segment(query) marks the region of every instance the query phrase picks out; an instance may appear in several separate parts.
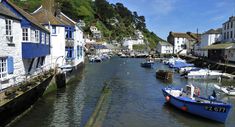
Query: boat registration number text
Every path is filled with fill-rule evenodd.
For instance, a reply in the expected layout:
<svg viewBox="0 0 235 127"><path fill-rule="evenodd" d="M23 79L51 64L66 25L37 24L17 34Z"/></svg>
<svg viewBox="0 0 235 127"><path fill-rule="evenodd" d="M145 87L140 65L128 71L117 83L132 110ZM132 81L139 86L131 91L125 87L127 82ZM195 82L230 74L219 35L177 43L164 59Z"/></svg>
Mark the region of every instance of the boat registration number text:
<svg viewBox="0 0 235 127"><path fill-rule="evenodd" d="M226 108L224 107L219 107L209 106L205 106L205 109L209 111L218 112L226 112Z"/></svg>

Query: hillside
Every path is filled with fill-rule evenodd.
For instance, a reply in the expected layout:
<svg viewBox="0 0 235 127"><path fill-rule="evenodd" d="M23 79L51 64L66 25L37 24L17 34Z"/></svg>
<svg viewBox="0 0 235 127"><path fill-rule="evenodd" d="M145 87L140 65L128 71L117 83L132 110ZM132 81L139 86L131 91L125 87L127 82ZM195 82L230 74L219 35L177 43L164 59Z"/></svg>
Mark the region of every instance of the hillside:
<svg viewBox="0 0 235 127"><path fill-rule="evenodd" d="M60 8L65 14L70 16L70 17L76 21L80 19L84 20L86 24L86 26L84 30L87 34L91 31L89 31L89 26L94 25L96 25L99 30L101 30L105 40L115 40L120 41L125 37L130 37L134 38L135 33L134 35L135 30L141 30L145 38L146 45L150 47L152 49L156 47L156 43L160 40L163 40L157 36L157 35L150 31L146 28L145 20L145 16L141 16L136 12L132 12L126 7L121 3L111 4L105 0L95 0L95 2L92 2L92 0L54 0L59 4ZM28 1L11 0L14 2L18 5L22 7L24 9L29 12L33 12L34 10L40 6L42 0L26 0Z"/></svg>

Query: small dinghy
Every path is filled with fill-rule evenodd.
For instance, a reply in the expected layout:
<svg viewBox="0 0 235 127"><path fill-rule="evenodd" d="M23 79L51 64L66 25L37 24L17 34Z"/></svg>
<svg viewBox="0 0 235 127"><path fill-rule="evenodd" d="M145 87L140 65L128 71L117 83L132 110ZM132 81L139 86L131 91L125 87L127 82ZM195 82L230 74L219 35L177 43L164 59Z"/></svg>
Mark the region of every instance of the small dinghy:
<svg viewBox="0 0 235 127"><path fill-rule="evenodd" d="M231 86L226 87L222 87L215 84L214 83L214 87L219 90L228 95L235 96L235 87Z"/></svg>
<svg viewBox="0 0 235 127"><path fill-rule="evenodd" d="M203 117L209 119L219 122L224 123L226 120L232 106L229 104L216 100L216 95L214 90L213 93L208 99L203 97L201 97L199 96L200 92L200 88L196 88L192 85L186 85L186 90L184 91L183 89L171 88L169 87L162 89L164 95L167 102L176 107L186 112Z"/></svg>
<svg viewBox="0 0 235 127"><path fill-rule="evenodd" d="M152 67L154 64L155 63L151 61L147 61L142 63L141 62L141 67L149 68L153 68Z"/></svg>
<svg viewBox="0 0 235 127"><path fill-rule="evenodd" d="M147 58L146 61L141 63L141 67L150 68L152 68L154 64L154 61L151 56Z"/></svg>

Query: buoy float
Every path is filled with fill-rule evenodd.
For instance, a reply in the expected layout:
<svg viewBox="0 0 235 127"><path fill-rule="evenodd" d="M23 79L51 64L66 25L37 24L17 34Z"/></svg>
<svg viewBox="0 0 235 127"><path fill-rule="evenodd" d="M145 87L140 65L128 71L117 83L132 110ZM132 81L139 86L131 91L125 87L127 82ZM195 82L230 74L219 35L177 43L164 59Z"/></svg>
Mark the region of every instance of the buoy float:
<svg viewBox="0 0 235 127"><path fill-rule="evenodd" d="M165 97L165 98L168 103L170 101L170 97L168 96Z"/></svg>
<svg viewBox="0 0 235 127"><path fill-rule="evenodd" d="M180 108L184 111L187 111L187 107L185 106L184 106Z"/></svg>

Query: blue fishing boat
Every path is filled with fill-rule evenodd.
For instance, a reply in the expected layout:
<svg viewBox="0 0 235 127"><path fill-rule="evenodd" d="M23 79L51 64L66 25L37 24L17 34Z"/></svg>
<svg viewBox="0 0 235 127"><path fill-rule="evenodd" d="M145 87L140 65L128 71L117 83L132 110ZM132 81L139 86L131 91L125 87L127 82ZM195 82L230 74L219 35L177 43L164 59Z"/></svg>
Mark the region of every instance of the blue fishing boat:
<svg viewBox="0 0 235 127"><path fill-rule="evenodd" d="M192 85L186 85L186 90L174 88L167 87L167 88L162 89L164 95L167 102L176 107L186 112L203 117L209 119L219 122L224 123L226 120L232 106L231 105L221 101L216 100L216 95L214 91L213 90L213 94L207 98L201 97L199 96L200 92L200 89L196 87L196 88Z"/></svg>
<svg viewBox="0 0 235 127"><path fill-rule="evenodd" d="M155 63L151 61L147 61L142 63L141 62L141 67L149 68L153 68L152 67L154 64Z"/></svg>

